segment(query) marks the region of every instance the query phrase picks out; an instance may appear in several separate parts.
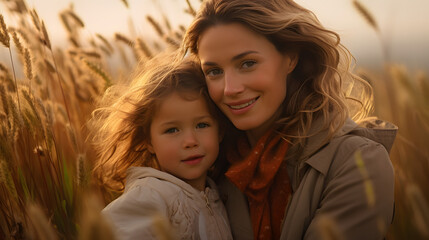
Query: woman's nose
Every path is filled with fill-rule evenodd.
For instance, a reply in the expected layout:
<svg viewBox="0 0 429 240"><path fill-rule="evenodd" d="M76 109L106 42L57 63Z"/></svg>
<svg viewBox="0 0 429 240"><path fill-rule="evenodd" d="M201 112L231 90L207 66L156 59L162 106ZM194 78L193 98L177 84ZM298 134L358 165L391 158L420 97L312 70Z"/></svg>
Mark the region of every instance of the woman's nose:
<svg viewBox="0 0 429 240"><path fill-rule="evenodd" d="M224 95L227 96L232 96L240 93L244 91L244 87L240 80L239 76L238 76L231 71L232 72L225 72L224 79Z"/></svg>

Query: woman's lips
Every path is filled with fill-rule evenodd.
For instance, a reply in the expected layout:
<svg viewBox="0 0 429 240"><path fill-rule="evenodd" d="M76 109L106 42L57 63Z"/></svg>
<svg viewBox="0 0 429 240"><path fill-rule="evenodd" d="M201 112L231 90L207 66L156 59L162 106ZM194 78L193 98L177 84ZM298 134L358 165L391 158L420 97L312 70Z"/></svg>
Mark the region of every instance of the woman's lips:
<svg viewBox="0 0 429 240"><path fill-rule="evenodd" d="M250 100L243 101L232 103L225 104L231 109L231 110L233 113L238 114L242 114L248 111L254 104L259 98L260 97L257 97Z"/></svg>
<svg viewBox="0 0 429 240"><path fill-rule="evenodd" d="M256 101L258 99L256 98L253 99L247 102L241 104L229 105L228 106L233 109L241 109L246 107L250 105Z"/></svg>

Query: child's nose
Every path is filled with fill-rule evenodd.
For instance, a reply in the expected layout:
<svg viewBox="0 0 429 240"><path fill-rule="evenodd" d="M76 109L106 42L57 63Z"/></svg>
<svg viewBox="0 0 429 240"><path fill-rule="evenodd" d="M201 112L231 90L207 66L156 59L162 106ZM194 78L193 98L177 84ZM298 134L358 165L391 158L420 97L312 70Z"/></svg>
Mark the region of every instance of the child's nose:
<svg viewBox="0 0 429 240"><path fill-rule="evenodd" d="M198 146L198 140L194 131L187 131L185 134L183 142L185 148L191 148L197 146Z"/></svg>

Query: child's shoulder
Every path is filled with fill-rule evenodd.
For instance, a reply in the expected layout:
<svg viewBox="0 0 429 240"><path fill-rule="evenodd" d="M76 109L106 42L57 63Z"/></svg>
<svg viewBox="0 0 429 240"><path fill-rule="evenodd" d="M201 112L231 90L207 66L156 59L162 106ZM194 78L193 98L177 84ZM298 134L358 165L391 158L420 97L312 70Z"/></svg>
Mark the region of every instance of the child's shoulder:
<svg viewBox="0 0 429 240"><path fill-rule="evenodd" d="M164 177L169 174L163 172L152 168L146 167L132 167L128 172L127 181L126 181L124 194L127 194L131 192L142 191L156 192L162 195L169 194L173 193L174 194L182 190L175 182L170 179Z"/></svg>
<svg viewBox="0 0 429 240"><path fill-rule="evenodd" d="M168 173L157 170L152 168L146 167L131 167L127 173L127 177L124 194L128 194L130 192L144 191L145 192L155 192L160 195L166 198L177 196L181 191L187 195L191 195L196 194L196 190L182 180Z"/></svg>
<svg viewBox="0 0 429 240"><path fill-rule="evenodd" d="M149 207L154 209L163 208L171 204L174 199L181 196L182 189L174 183L164 180L150 174L153 171L149 168L140 168L136 168L133 172L129 173L125 187L124 193L112 202L106 207L105 211L112 211L115 209L121 209L126 208L133 209L137 207L145 209Z"/></svg>

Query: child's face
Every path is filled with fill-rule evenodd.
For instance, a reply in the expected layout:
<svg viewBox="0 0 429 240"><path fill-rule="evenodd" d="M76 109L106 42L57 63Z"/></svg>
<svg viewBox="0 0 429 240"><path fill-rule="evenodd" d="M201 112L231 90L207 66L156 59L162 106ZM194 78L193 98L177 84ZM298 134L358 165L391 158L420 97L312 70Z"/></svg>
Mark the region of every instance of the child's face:
<svg viewBox="0 0 429 240"><path fill-rule="evenodd" d="M163 100L156 113L153 117L150 129L151 141L149 149L157 158L162 170L176 176L198 189L204 189L207 169L213 164L217 157L219 148L219 141L220 141L218 124L209 111L206 102L202 96L191 100L185 99L176 93L172 93Z"/></svg>

